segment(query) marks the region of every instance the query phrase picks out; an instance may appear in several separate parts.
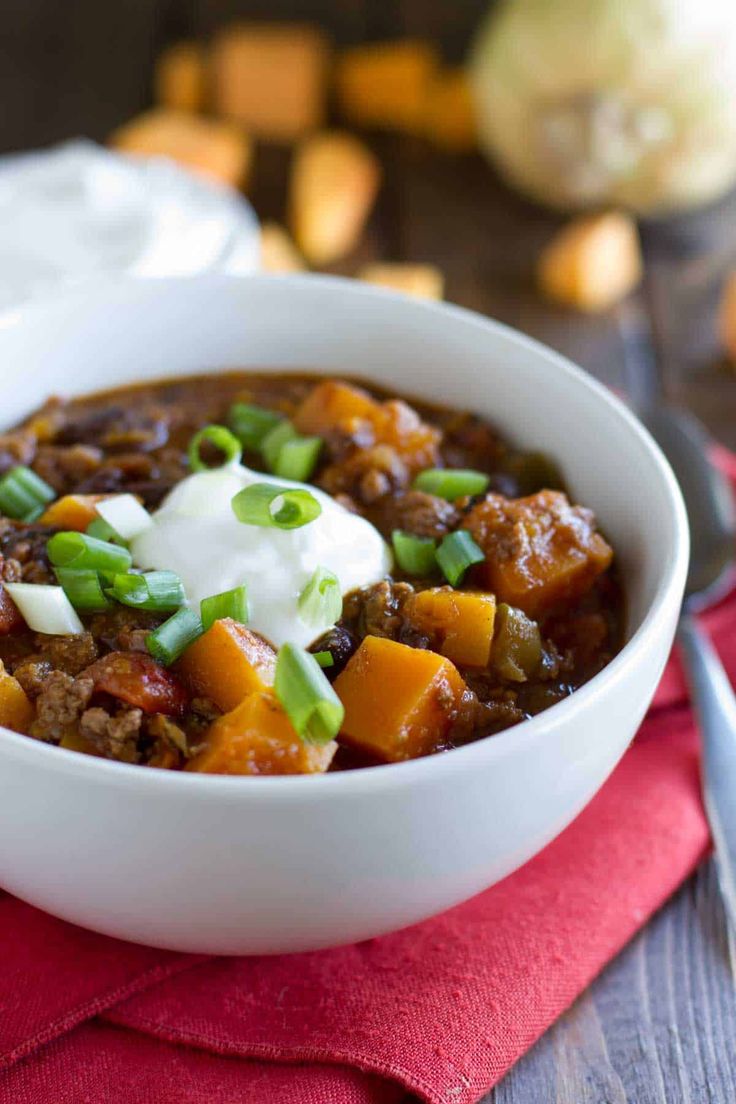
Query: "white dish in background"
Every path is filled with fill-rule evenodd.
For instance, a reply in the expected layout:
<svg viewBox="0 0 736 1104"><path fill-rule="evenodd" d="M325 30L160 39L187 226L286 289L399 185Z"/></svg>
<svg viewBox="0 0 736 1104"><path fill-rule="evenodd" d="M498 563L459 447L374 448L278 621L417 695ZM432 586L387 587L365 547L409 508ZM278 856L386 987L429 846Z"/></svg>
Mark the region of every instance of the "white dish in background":
<svg viewBox="0 0 736 1104"><path fill-rule="evenodd" d="M173 949L230 954L297 951L359 940L411 924L466 899L512 872L558 834L587 803L622 756L649 704L671 646L687 567L688 539L683 503L670 469L648 434L616 398L558 355L513 331L459 308L421 302L344 280L324 277L210 277L120 282L23 309L0 321L4 423L13 424L52 392L79 393L141 380L234 368L296 369L361 376L402 392L474 410L492 420L517 443L546 451L561 462L574 498L594 508L619 557L628 594L629 642L605 670L575 694L524 724L452 752L400 764L319 776L257 778L204 776L122 765L41 744L0 729L0 886L55 915L111 935Z"/></svg>

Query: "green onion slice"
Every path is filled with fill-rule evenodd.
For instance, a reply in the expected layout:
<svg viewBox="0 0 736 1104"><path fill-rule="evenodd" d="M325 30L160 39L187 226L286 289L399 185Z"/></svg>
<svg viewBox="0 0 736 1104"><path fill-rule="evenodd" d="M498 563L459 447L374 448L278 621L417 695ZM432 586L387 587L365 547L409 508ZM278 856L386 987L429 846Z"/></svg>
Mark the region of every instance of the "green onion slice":
<svg viewBox="0 0 736 1104"><path fill-rule="evenodd" d="M228 429L224 426L212 424L205 427L197 432L191 440L188 449L189 464L192 471L197 472L212 470L239 461L242 453L241 445L237 437ZM211 467L202 460L200 453L200 447L206 441L224 454L224 459L220 464L216 464Z"/></svg>
<svg viewBox="0 0 736 1104"><path fill-rule="evenodd" d="M115 535L125 541L129 541L133 539L152 525L152 517L134 495L126 493L114 496L99 502L96 507L97 514L106 522L108 526Z"/></svg>
<svg viewBox="0 0 736 1104"><path fill-rule="evenodd" d="M437 543L435 539L418 537L400 530L394 530L392 534L392 544L397 563L405 573L413 576L424 577L431 575L436 568L436 557Z"/></svg>
<svg viewBox="0 0 736 1104"><path fill-rule="evenodd" d="M300 594L297 602L300 618L308 624L317 625L334 625L342 614L342 596L338 577L331 571L321 566L318 566Z"/></svg>
<svg viewBox="0 0 736 1104"><path fill-rule="evenodd" d="M314 653L311 653L318 664L321 668L325 669L334 667L335 663L334 657L329 650L325 650Z"/></svg>
<svg viewBox="0 0 736 1104"><path fill-rule="evenodd" d="M146 637L146 645L150 654L157 660L166 665L173 664L191 643L201 635L203 630L200 618L190 609L185 607L179 610Z"/></svg>
<svg viewBox="0 0 736 1104"><path fill-rule="evenodd" d="M273 473L279 477L301 482L307 482L315 469L323 443L322 438L314 436L310 437L295 436L286 441L280 448L275 462L272 466Z"/></svg>
<svg viewBox="0 0 736 1104"><path fill-rule="evenodd" d="M229 618L246 625L249 619L249 608L247 590L245 584L230 590L204 598L200 604L200 611L203 628L205 632L218 620Z"/></svg>
<svg viewBox="0 0 736 1104"><path fill-rule="evenodd" d="M24 619L28 627L35 632L52 635L62 635L84 633L84 626L62 587L44 584L14 583L5 583L5 587Z"/></svg>
<svg viewBox="0 0 736 1104"><path fill-rule="evenodd" d="M481 494L487 489L490 479L487 474L469 469L428 469L419 473L414 480L413 488L453 501L461 497Z"/></svg>
<svg viewBox="0 0 736 1104"><path fill-rule="evenodd" d="M228 420L230 428L240 441L244 448L254 451L260 450L265 437L278 425L284 420L283 416L273 411L249 404L243 403L234 403L230 408L228 414Z"/></svg>
<svg viewBox="0 0 736 1104"><path fill-rule="evenodd" d="M277 697L288 716L297 734L307 743L322 744L329 742L338 734L344 715L344 708L313 655L286 642L279 650L277 659L274 688Z"/></svg>
<svg viewBox="0 0 736 1104"><path fill-rule="evenodd" d="M0 511L6 516L14 519L33 520L43 512L43 506L57 497L55 491L31 469L23 465L18 465L6 473L0 480Z"/></svg>
<svg viewBox="0 0 736 1104"><path fill-rule="evenodd" d="M47 544L47 552L52 564L56 567L68 567L78 569L91 569L104 574L114 575L128 570L132 562L132 557L128 549L75 531L66 531L52 535Z"/></svg>
<svg viewBox="0 0 736 1104"><path fill-rule="evenodd" d="M287 442L299 436L291 422L284 419L270 431L263 439L261 443L261 451L268 468L273 471L276 465L280 451Z"/></svg>
<svg viewBox="0 0 736 1104"><path fill-rule="evenodd" d="M99 575L96 571L89 569L57 568L55 572L58 580L69 600L76 610L87 613L101 612L111 608L112 603L106 595Z"/></svg>
<svg viewBox="0 0 736 1104"><path fill-rule="evenodd" d="M103 518L98 517L93 519L87 527L86 532L87 535L106 542L119 544L123 545L127 544Z"/></svg>
<svg viewBox="0 0 736 1104"><path fill-rule="evenodd" d="M168 570L161 570L142 573L119 573L114 576L112 586L107 592L119 602L135 608L158 611L175 610L182 606L186 599L182 581L176 573Z"/></svg>
<svg viewBox="0 0 736 1104"><path fill-rule="evenodd" d="M297 488L292 488L266 483L256 483L244 488L233 497L231 504L236 517L240 522L264 527L275 527L281 529L292 529L301 527L314 521L322 512L321 504L309 491Z"/></svg>
<svg viewBox="0 0 736 1104"><path fill-rule="evenodd" d="M464 530L459 530L445 536L437 549L436 558L439 565L448 582L454 587L459 585L469 567L484 560L485 556L468 531Z"/></svg>

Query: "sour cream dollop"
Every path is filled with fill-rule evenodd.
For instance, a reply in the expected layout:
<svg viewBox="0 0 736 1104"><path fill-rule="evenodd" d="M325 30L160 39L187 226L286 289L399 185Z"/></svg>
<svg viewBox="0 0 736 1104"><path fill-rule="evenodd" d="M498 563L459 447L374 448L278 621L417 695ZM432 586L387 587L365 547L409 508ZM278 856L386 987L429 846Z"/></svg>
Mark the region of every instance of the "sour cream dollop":
<svg viewBox="0 0 736 1104"><path fill-rule="evenodd" d="M378 531L366 520L350 512L317 488L256 472L236 463L217 470L193 474L176 485L153 515L153 523L130 543L134 561L142 569L169 569L180 575L189 603L197 610L201 599L247 584L250 612L249 626L277 646L288 641L305 648L332 626L332 622L310 623L303 621L298 610L298 597L318 566L331 570L338 578L343 596L357 587L379 581L391 570L391 552ZM259 481L308 490L319 502L323 511L313 522L296 529L266 528L239 522L232 511L231 500L242 488Z"/></svg>

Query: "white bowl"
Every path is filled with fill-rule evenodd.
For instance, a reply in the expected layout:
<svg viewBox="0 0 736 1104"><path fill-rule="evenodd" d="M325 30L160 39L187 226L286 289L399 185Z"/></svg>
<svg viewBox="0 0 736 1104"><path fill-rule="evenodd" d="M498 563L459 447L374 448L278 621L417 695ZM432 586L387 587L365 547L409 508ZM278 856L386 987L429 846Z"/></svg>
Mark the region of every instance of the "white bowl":
<svg viewBox="0 0 736 1104"><path fill-rule="evenodd" d="M361 940L411 924L466 899L504 877L540 850L582 810L620 759L649 705L671 645L686 573L688 542L684 508L673 475L650 436L614 396L559 356L517 333L462 309L420 302L337 278L202 276L190 280L130 281L23 309L0 320L4 423L12 424L54 392L74 394L140 380L242 367L296 369L363 376L405 393L472 409L491 419L517 443L546 451L560 460L575 498L594 508L619 557L628 595L628 643L608 667L574 695L520 726L454 751L417 761L314 777L224 777L191 775L118 764L52 747L0 729L0 885L52 914L110 935L175 950L234 954L297 951Z"/></svg>

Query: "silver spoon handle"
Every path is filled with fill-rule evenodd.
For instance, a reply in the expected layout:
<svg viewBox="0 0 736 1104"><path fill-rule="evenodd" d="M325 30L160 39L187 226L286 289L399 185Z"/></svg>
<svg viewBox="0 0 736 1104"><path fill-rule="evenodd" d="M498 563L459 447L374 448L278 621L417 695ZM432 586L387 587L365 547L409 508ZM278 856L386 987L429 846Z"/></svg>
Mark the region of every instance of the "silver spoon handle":
<svg viewBox="0 0 736 1104"><path fill-rule="evenodd" d="M721 662L710 641L691 615L684 613L679 623L678 638L683 654L687 677L700 728L702 755L702 780L704 800L713 837L719 882L732 929L736 932L736 697Z"/></svg>

